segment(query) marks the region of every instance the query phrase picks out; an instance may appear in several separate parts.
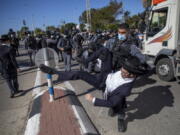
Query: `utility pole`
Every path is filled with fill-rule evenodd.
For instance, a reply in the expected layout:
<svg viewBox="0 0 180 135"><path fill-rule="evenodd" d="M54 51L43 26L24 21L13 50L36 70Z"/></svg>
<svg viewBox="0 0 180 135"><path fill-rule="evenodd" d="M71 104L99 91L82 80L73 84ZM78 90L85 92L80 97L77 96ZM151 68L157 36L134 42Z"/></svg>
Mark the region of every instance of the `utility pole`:
<svg viewBox="0 0 180 135"><path fill-rule="evenodd" d="M32 27L34 35L33 33L34 37L35 35L34 30L35 32L34 20L34 14L32 14Z"/></svg>
<svg viewBox="0 0 180 135"><path fill-rule="evenodd" d="M88 27L88 31L91 31L91 13L90 4L90 0L86 0L86 15Z"/></svg>

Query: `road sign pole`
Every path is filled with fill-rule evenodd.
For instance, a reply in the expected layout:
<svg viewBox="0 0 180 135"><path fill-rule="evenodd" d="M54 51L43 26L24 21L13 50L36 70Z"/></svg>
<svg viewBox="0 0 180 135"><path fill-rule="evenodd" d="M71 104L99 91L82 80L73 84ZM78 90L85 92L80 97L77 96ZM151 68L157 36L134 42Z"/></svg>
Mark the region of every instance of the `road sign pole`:
<svg viewBox="0 0 180 135"><path fill-rule="evenodd" d="M51 74L47 74L47 76L48 88L50 97L49 101L52 102L54 101L54 91L52 79L52 75ZM44 53L45 65L47 66L51 66L49 65L48 54L46 46L44 49Z"/></svg>

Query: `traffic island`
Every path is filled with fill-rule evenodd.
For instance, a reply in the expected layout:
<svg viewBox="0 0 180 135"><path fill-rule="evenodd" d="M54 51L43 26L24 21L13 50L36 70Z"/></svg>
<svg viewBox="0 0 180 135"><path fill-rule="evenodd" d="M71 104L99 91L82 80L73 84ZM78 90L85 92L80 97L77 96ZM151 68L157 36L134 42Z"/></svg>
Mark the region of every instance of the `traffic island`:
<svg viewBox="0 0 180 135"><path fill-rule="evenodd" d="M27 126L28 127L26 131L25 130L25 135L99 135L98 131L97 130L94 126L92 122L85 111L76 95L73 91L60 88L55 88L54 92L55 99L53 102L49 102L49 95L48 91L42 93L34 99L30 113Z"/></svg>
<svg viewBox="0 0 180 135"><path fill-rule="evenodd" d="M75 116L72 108L68 101L68 99L64 97L65 98L59 98L57 99L53 102L49 103L49 96L48 92L46 92L42 95L41 100L41 109L40 126L39 135L81 135L80 128L78 121ZM58 97L63 97L64 95L64 91L55 89L55 96Z"/></svg>

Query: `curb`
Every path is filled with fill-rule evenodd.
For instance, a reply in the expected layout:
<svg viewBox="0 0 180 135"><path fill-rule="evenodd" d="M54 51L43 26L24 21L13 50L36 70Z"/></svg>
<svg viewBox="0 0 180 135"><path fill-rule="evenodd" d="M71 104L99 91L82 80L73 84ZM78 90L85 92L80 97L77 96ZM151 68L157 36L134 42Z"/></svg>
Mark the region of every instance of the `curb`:
<svg viewBox="0 0 180 135"><path fill-rule="evenodd" d="M72 105L73 110L76 117L77 118L81 128L82 132L83 135L100 135L92 122L89 117L82 105L77 97L78 96L73 96L76 94L71 90L65 90L65 94L68 94L69 95L68 98L70 105Z"/></svg>
<svg viewBox="0 0 180 135"><path fill-rule="evenodd" d="M75 90L72 86L68 81L64 82L64 83L67 88L68 89L65 89L61 87L55 86L55 88L58 88L64 90L65 95L67 94L70 96L67 96L70 106L71 105L76 118L77 118L78 122L80 126L80 130L82 134L83 135L100 135L98 131L89 117L82 105L77 97L78 96L74 96L75 94ZM40 110L41 106L41 96L45 91L44 89L41 93L39 90L34 90L33 94L34 98L33 97L32 105L30 108L30 110L27 121L26 130L25 129L24 135L38 135L40 128L40 118L41 114ZM39 79L38 75L36 79ZM39 74L41 73L36 73Z"/></svg>

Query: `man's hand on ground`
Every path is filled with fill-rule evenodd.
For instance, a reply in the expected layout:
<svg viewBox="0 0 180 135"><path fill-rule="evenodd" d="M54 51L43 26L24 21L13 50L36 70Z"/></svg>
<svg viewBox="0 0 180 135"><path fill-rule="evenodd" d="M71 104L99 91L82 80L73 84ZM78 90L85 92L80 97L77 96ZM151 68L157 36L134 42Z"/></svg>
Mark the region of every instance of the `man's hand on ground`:
<svg viewBox="0 0 180 135"><path fill-rule="evenodd" d="M86 100L90 101L91 103L94 97L90 94L86 94L85 96Z"/></svg>

